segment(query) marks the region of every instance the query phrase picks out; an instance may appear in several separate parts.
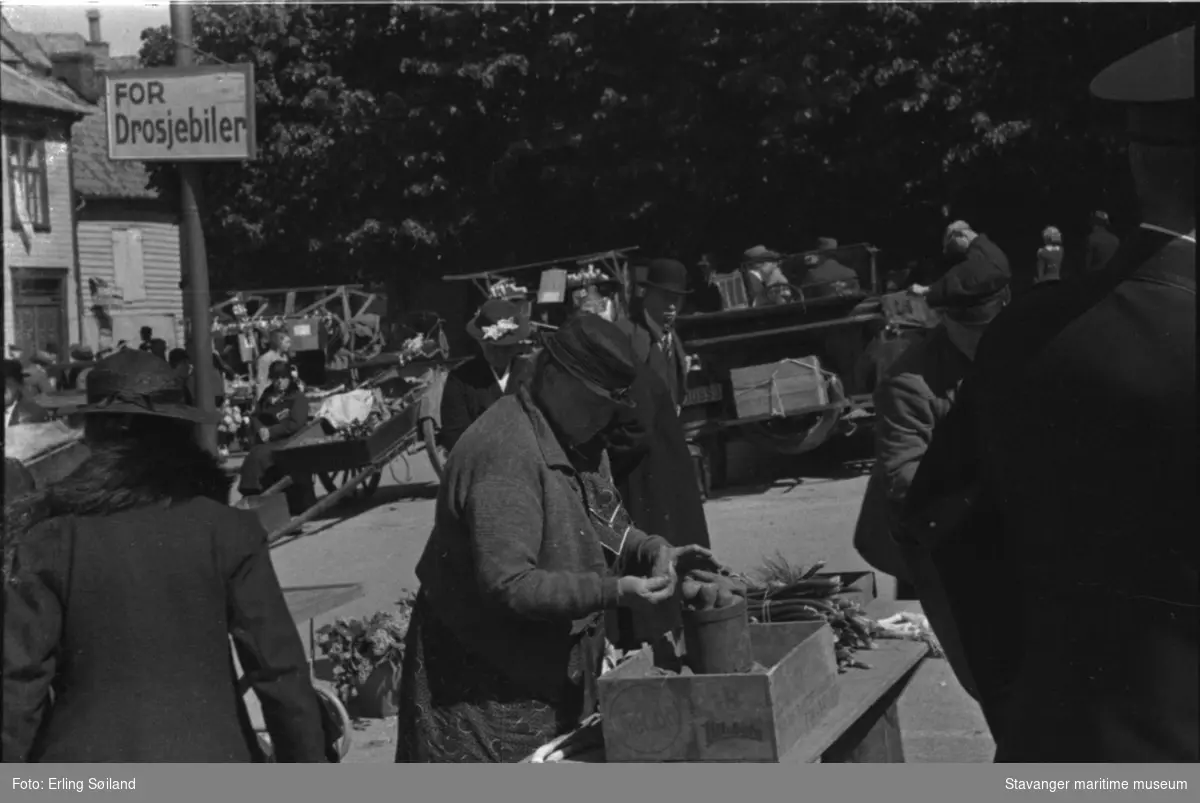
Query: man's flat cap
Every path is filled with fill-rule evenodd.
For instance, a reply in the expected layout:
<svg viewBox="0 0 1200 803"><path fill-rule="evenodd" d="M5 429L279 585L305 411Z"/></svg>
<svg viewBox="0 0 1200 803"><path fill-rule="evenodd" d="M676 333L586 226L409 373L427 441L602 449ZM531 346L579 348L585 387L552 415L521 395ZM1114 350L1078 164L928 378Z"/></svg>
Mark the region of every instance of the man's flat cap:
<svg viewBox="0 0 1200 803"><path fill-rule="evenodd" d="M1149 144L1176 145L1195 145L1194 84L1194 25L1147 45L1107 67L1091 82L1091 93L1098 99L1129 105L1128 121L1130 138Z"/></svg>
<svg viewBox="0 0 1200 803"><path fill-rule="evenodd" d="M926 300L931 307L950 309L965 309L987 304L1004 293L1010 284L1011 276L1005 269L989 260L977 257L965 260L956 265L930 287Z"/></svg>

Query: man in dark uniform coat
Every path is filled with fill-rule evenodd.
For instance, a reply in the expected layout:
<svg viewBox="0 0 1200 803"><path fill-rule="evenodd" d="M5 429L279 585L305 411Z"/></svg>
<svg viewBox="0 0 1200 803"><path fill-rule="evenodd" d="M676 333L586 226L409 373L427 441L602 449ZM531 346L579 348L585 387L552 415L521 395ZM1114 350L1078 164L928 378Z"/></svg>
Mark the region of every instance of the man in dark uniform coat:
<svg viewBox="0 0 1200 803"><path fill-rule="evenodd" d="M449 452L465 432L490 406L505 395L513 393L521 382L528 378L533 366L521 357L524 342L530 335L531 325L521 306L510 300L496 298L486 302L466 327L468 332L480 345L482 352L449 373L443 392L440 413L440 440L443 447Z"/></svg>
<svg viewBox="0 0 1200 803"><path fill-rule="evenodd" d="M1085 271L1090 272L1102 269L1106 266L1118 249L1120 241L1110 228L1110 219L1105 211L1096 211L1092 217L1092 228L1087 238L1085 249Z"/></svg>
<svg viewBox="0 0 1200 803"><path fill-rule="evenodd" d="M984 338L955 408L937 433L911 489L900 539L926 608L960 680L980 700L997 744L997 762L1200 762L1200 572L1200 530L1196 502L1196 388L1194 27L1145 47L1103 71L1091 85L1097 98L1129 104L1130 159L1144 221L1104 269L1031 294L1000 316Z"/></svg>
<svg viewBox="0 0 1200 803"><path fill-rule="evenodd" d="M683 345L673 330L675 319L682 309L685 299L689 292L687 285L687 269L681 262L669 259L653 259L645 268L644 276L638 277L637 283L643 294L633 302L629 319L617 323L631 336L635 357L640 364L648 365L665 383L677 408L681 405L686 392L687 360Z"/></svg>

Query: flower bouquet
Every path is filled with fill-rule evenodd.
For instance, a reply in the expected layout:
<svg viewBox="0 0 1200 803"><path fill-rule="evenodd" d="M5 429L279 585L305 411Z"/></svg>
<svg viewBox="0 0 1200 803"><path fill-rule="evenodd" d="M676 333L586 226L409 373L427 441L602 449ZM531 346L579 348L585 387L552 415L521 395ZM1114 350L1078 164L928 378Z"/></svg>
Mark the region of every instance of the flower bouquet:
<svg viewBox="0 0 1200 803"><path fill-rule="evenodd" d="M399 602L397 611L379 611L368 617L355 619L338 618L333 624L322 627L317 633L317 646L332 666L334 686L340 699L348 706L353 706L361 716L386 717L394 714L404 651L404 642L411 616L412 597L406 597Z"/></svg>

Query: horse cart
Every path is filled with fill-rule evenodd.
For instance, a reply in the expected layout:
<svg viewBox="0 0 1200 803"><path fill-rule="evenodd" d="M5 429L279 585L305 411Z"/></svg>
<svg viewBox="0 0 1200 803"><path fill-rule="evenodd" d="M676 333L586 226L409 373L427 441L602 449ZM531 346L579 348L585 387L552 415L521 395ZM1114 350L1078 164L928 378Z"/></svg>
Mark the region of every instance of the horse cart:
<svg viewBox="0 0 1200 803"><path fill-rule="evenodd" d="M713 277L723 299L721 311L680 315L675 326L690 358L688 390L680 415L691 445L703 494L725 481L727 444L740 437L760 451L793 456L810 452L838 435L849 435L873 416L872 392L878 379L904 347L937 321L921 299L903 292L883 295L876 265L877 250L867 243L782 257L778 263L789 284L775 286L771 303L750 307L743 271ZM803 267L831 258L857 273L858 283L843 281L817 286L803 282L799 274Z"/></svg>

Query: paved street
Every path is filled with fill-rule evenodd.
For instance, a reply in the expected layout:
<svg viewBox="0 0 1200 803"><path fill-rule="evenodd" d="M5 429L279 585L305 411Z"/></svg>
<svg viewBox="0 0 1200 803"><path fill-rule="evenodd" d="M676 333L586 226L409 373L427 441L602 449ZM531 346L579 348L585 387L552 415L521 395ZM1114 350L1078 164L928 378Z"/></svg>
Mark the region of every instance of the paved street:
<svg viewBox="0 0 1200 803"><path fill-rule="evenodd" d="M364 583L365 597L316 622L318 626L338 616L362 616L392 605L404 589L416 588L414 569L432 524L435 486L429 465L420 456L411 460L411 479L400 460L393 465L396 479L385 472L384 482L370 506L349 519L324 523L315 532L276 548L272 555L284 586L348 582ZM793 562L827 561L828 569L866 569L850 543L866 478L857 471L832 478L803 475L818 472L789 469L770 487L742 489L709 501L706 505L713 546L723 560L737 570L752 570L764 556L780 553ZM983 762L991 760L992 744L979 710L965 694L941 659L927 660L900 701L907 759L913 762ZM348 761L391 761L393 723L374 721L364 723ZM888 583L880 589L881 597L891 598L894 589Z"/></svg>

